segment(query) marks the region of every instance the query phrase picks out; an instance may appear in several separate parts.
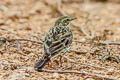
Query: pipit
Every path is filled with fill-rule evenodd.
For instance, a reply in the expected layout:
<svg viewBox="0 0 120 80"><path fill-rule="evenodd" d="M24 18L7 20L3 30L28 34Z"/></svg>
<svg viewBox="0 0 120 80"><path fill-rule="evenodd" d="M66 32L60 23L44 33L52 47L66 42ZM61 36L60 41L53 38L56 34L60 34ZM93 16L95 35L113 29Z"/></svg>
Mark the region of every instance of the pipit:
<svg viewBox="0 0 120 80"><path fill-rule="evenodd" d="M42 69L48 62L49 61L53 58L59 55L62 55L63 52L63 54L66 53L68 50L69 52L70 47L72 42L73 36L71 29L69 28L69 24L72 20L77 19L69 16L62 16L64 17L60 17L55 23L54 27L51 28L47 34L46 32L46 36L43 44L44 52L44 53L41 59L36 63L34 67L36 69L34 70L41 71Z"/></svg>

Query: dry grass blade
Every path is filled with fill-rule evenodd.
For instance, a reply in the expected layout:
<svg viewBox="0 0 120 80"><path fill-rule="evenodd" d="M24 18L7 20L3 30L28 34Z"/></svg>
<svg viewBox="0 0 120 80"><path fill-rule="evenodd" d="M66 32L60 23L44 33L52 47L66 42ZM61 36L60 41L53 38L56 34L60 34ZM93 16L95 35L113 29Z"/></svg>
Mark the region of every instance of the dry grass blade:
<svg viewBox="0 0 120 80"><path fill-rule="evenodd" d="M104 41L100 40L100 43L104 45L120 45L120 42L116 42Z"/></svg>
<svg viewBox="0 0 120 80"><path fill-rule="evenodd" d="M27 39L10 39L12 40L8 40L8 42L17 41L29 41L35 43L42 44L44 42L40 41L35 41Z"/></svg>
<svg viewBox="0 0 120 80"><path fill-rule="evenodd" d="M113 42L107 41L99 40L99 43L105 45L120 45L120 42ZM73 40L73 42L84 43L86 42L86 39L82 40Z"/></svg>
<svg viewBox="0 0 120 80"><path fill-rule="evenodd" d="M97 77L104 79L113 80L120 80L120 79L119 79L112 77L111 77L107 75L103 75L90 73L81 71L69 70L63 70L65 71L59 70L51 70L43 69L45 70L41 70L41 72L45 72L54 73L71 73L80 74L92 76Z"/></svg>

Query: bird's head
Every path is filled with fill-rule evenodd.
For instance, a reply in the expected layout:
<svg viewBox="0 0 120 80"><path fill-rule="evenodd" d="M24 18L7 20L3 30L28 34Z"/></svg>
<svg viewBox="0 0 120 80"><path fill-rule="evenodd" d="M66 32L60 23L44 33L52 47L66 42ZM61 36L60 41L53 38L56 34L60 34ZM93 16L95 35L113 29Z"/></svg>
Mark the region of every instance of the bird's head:
<svg viewBox="0 0 120 80"><path fill-rule="evenodd" d="M64 16L62 17L61 17L56 21L55 26L67 26L72 20L77 19L69 16Z"/></svg>

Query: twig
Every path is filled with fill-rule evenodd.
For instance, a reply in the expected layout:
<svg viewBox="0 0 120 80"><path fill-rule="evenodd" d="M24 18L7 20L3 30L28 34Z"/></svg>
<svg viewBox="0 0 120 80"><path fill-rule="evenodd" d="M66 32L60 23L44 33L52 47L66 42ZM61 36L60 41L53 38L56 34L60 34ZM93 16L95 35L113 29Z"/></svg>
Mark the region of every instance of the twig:
<svg viewBox="0 0 120 80"><path fill-rule="evenodd" d="M88 24L89 20L88 17L89 19L89 13L87 13L86 21L84 25L85 26L81 26L77 24L72 22L72 25L76 27L81 29L81 30L88 38L93 39L93 36L91 36L85 31L84 27Z"/></svg>
<svg viewBox="0 0 120 80"><path fill-rule="evenodd" d="M104 67L101 67L97 65L93 64L95 65L90 64L80 63L75 61L71 59L66 56L63 56L63 58L67 59L69 62L77 64L84 65L88 67L92 67L102 69L109 71Z"/></svg>
<svg viewBox="0 0 120 80"><path fill-rule="evenodd" d="M40 37L42 36L31 35L42 42L43 42L45 41L41 38Z"/></svg>
<svg viewBox="0 0 120 80"><path fill-rule="evenodd" d="M92 67L96 68L103 69L108 71L109 70L104 67L99 66L94 64L95 65L89 64L88 64L77 62L72 59L68 58L67 56L63 56L63 58L67 59L69 62L77 64L84 65L88 67ZM82 52L70 49L70 51L79 53L80 54L85 54L89 52Z"/></svg>
<svg viewBox="0 0 120 80"><path fill-rule="evenodd" d="M87 52L80 51L82 52L72 49L69 50L72 52L74 52L78 54L86 54Z"/></svg>
<svg viewBox="0 0 120 80"><path fill-rule="evenodd" d="M120 42L113 42L100 40L99 42L104 45L120 45Z"/></svg>
<svg viewBox="0 0 120 80"><path fill-rule="evenodd" d="M43 42L42 38L41 40L40 38L41 42L37 41L30 40L26 39L11 39L6 41L9 41L7 42L18 41L29 41L35 43L42 44ZM10 32L10 33L14 33L12 31L8 31L9 30L2 28L0 28L2 30Z"/></svg>
<svg viewBox="0 0 120 80"><path fill-rule="evenodd" d="M84 38L80 40L73 40L73 42L77 42L82 43L86 42L86 39Z"/></svg>
<svg viewBox="0 0 120 80"><path fill-rule="evenodd" d="M120 42L113 42L107 41L99 40L99 43L105 45L120 45ZM85 40L73 40L73 42L83 43L87 41Z"/></svg>
<svg viewBox="0 0 120 80"><path fill-rule="evenodd" d="M105 79L114 80L120 80L120 79L118 79L114 77L106 75L94 74L86 72L81 71L69 70L63 70L65 71L57 70L50 70L44 69L40 71L42 72L55 73L70 73L81 74L86 75L93 76Z"/></svg>
<svg viewBox="0 0 120 80"><path fill-rule="evenodd" d="M81 26L75 23L71 22L73 26L77 27L75 28L80 28L80 29L87 37L88 38L92 39L92 37L85 31L84 27Z"/></svg>
<svg viewBox="0 0 120 80"><path fill-rule="evenodd" d="M78 62L73 61L75 60L70 59L66 56L64 56L62 57L66 59L70 62L78 64L76 63Z"/></svg>
<svg viewBox="0 0 120 80"><path fill-rule="evenodd" d="M7 40L8 42L17 41L29 41L35 43L42 44L44 42L40 41L42 42L38 41L36 41L25 39L10 39L12 40Z"/></svg>

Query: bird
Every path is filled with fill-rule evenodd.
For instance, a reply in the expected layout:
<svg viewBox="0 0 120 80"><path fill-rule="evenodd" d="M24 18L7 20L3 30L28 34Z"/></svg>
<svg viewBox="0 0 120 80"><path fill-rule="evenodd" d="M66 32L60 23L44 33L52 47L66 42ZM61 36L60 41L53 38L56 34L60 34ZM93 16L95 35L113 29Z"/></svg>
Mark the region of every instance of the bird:
<svg viewBox="0 0 120 80"><path fill-rule="evenodd" d="M69 16L63 16L61 17L57 20L56 20L55 24L46 34L45 39L43 43L43 46L44 52L41 59L37 62L36 61L34 68L36 69L34 70L41 71L42 71L42 70L49 61L55 57L59 55L62 55L62 53L64 54L69 51L73 40L73 35L72 31L69 26L69 23L77 18Z"/></svg>

